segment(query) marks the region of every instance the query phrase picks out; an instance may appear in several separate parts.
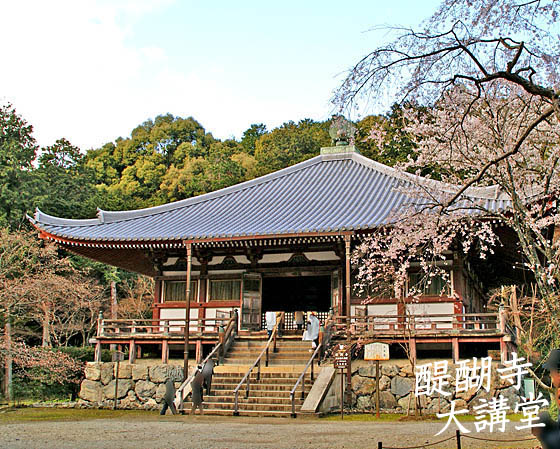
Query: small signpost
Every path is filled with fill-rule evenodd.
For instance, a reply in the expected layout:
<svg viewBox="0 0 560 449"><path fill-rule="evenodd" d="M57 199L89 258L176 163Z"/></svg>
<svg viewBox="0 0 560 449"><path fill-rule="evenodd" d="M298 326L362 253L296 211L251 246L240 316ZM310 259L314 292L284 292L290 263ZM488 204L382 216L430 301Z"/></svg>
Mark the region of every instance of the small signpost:
<svg viewBox="0 0 560 449"><path fill-rule="evenodd" d="M379 418L380 416L380 409L379 388L380 368L379 361L384 360L389 360L389 345L384 343L371 343L365 345L364 350L364 360L369 361L375 361L376 371L376 417Z"/></svg>
<svg viewBox="0 0 560 449"><path fill-rule="evenodd" d="M344 372L348 367L349 358L349 354L348 347L343 344L338 344L335 349L333 353L334 364L334 368L340 370L341 386L341 393L340 397L341 405L341 419L343 419L344 399Z"/></svg>

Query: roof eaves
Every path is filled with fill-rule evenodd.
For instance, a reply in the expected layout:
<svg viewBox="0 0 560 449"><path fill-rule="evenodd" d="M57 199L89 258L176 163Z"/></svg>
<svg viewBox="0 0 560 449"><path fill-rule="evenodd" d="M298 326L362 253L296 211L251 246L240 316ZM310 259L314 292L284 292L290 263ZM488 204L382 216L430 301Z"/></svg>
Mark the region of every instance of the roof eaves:
<svg viewBox="0 0 560 449"><path fill-rule="evenodd" d="M34 222L38 224L44 225L61 226L87 226L98 225L102 222L98 218L92 219L68 219L56 217L47 214L43 212L37 207L34 216Z"/></svg>

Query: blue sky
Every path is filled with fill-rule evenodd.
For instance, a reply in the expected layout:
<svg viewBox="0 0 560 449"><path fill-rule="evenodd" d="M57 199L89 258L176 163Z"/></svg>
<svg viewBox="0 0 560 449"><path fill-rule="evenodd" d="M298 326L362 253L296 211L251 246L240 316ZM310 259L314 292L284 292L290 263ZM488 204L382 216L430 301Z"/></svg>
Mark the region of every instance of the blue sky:
<svg viewBox="0 0 560 449"><path fill-rule="evenodd" d="M3 55L7 70L0 71L0 103L10 102L34 127L40 145L49 145L62 136L83 149L95 148L120 136L128 136L132 128L149 118L168 112L183 117L192 116L218 138L238 137L253 123L265 123L270 130L288 120L298 121L303 118L325 120L334 112L330 100L344 73L365 54L388 39L384 31L368 31L379 25L416 26L440 4L438 0L355 1L348 3L329 1L202 1L143 0L129 1L83 0L65 0L37 1L20 0L3 4L0 19L0 29L3 36ZM383 111L363 110L362 114Z"/></svg>

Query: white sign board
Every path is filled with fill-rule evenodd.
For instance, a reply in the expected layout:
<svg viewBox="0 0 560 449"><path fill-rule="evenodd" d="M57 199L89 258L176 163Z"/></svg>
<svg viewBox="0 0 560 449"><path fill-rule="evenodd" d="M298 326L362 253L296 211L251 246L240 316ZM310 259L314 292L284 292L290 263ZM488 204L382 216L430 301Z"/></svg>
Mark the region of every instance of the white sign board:
<svg viewBox="0 0 560 449"><path fill-rule="evenodd" d="M364 360L389 360L389 345L384 343L371 343L365 345L364 350Z"/></svg>

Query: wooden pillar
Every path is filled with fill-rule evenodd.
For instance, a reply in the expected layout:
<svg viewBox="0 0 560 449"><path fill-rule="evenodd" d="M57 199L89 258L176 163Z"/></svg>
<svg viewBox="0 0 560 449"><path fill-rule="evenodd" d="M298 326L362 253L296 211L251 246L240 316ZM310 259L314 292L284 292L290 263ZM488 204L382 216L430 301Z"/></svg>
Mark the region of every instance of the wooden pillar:
<svg viewBox="0 0 560 449"><path fill-rule="evenodd" d="M158 280L155 281L154 290L154 296L153 311L152 316L154 320L159 320L160 318L160 309L157 305L161 303L162 295L162 281L158 279ZM154 325L158 325L157 321L154 321Z"/></svg>
<svg viewBox="0 0 560 449"><path fill-rule="evenodd" d="M115 320L118 319L118 306L117 297L116 282L111 280L110 286L111 306L111 319ZM116 344L110 344L110 350L112 354L112 360L115 361L116 359Z"/></svg>
<svg viewBox="0 0 560 449"><path fill-rule="evenodd" d="M137 351L136 350L136 344L134 340L132 339L131 338L129 345L129 363L133 364L135 363Z"/></svg>
<svg viewBox="0 0 560 449"><path fill-rule="evenodd" d="M95 362L99 362L103 361L101 359L102 350L101 352L101 343L98 341L97 340L95 347L94 360Z"/></svg>
<svg viewBox="0 0 560 449"><path fill-rule="evenodd" d="M351 236L349 235L344 235L345 247L345 285L346 289L345 300L345 310L344 312L347 318L347 323L349 327L350 322L351 308L351 277L350 262L351 250L350 252Z"/></svg>
<svg viewBox="0 0 560 449"><path fill-rule="evenodd" d="M500 356L501 362L502 364L508 360L508 355L507 344L503 337L500 337Z"/></svg>
<svg viewBox="0 0 560 449"><path fill-rule="evenodd" d="M164 339L162 342L162 364L167 364L169 359L169 349L168 340Z"/></svg>
<svg viewBox="0 0 560 449"><path fill-rule="evenodd" d="M345 309L347 333L347 343L349 354L348 361L348 365L346 373L346 396L348 407L350 408L352 404L352 372L351 363L352 357L350 327L351 322L350 318L351 312L351 288L350 253L351 235L344 235L345 247L345 288L346 292L345 297L346 301L345 305Z"/></svg>
<svg viewBox="0 0 560 449"><path fill-rule="evenodd" d="M196 342L196 361L198 365L202 360L203 359L202 354L203 354L202 347L202 342L199 338Z"/></svg>
<svg viewBox="0 0 560 449"><path fill-rule="evenodd" d="M456 363L458 362L460 358L459 347L459 342L458 338L454 337L453 339L452 337L452 355L454 363Z"/></svg>
<svg viewBox="0 0 560 449"><path fill-rule="evenodd" d="M140 359L142 356L142 346L139 344L137 344L136 347L136 358Z"/></svg>
<svg viewBox="0 0 560 449"><path fill-rule="evenodd" d="M188 358L189 354L190 320L190 283L191 279L192 257L192 243L188 242L186 243L187 259L186 284L186 298L185 302L186 314L186 318L184 330L184 379L187 379L188 375Z"/></svg>

